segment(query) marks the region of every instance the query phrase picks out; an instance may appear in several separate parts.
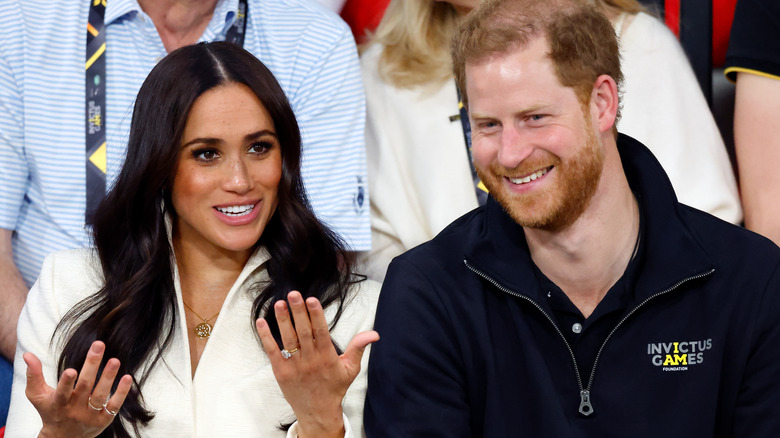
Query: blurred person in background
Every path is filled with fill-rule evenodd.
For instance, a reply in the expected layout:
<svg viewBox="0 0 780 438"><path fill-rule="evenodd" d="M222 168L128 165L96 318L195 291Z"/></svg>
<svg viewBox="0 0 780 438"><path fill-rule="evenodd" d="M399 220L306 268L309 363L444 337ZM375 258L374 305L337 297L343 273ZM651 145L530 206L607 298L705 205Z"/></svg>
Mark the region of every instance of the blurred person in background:
<svg viewBox="0 0 780 438"><path fill-rule="evenodd" d="M341 16L350 27L358 44L364 43L368 33L373 32L378 25L390 0L314 0Z"/></svg>
<svg viewBox="0 0 780 438"><path fill-rule="evenodd" d="M775 243L780 244L780 152L780 70L780 2L773 0L739 0L736 7L726 60L726 77L736 83L734 117L734 136L741 195L745 213L745 226L772 239Z"/></svg>

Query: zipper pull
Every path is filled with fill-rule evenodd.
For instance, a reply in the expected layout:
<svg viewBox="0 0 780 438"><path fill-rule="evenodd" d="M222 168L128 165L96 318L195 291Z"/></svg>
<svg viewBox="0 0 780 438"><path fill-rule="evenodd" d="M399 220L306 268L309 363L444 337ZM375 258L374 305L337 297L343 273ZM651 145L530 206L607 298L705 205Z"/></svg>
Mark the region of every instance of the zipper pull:
<svg viewBox="0 0 780 438"><path fill-rule="evenodd" d="M579 413L585 416L590 416L593 412L593 408L590 401L590 390L582 390L580 393L581 400L579 408Z"/></svg>

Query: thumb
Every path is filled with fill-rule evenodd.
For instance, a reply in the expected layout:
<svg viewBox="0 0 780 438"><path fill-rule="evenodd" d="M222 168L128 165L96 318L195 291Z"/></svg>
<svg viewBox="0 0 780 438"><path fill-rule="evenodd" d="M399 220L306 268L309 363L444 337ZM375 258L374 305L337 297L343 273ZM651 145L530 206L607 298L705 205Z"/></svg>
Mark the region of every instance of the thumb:
<svg viewBox="0 0 780 438"><path fill-rule="evenodd" d="M341 356L341 359L350 377L354 379L360 370L360 363L366 347L370 344L379 340L379 334L375 331L372 330L356 334L349 343L345 351Z"/></svg>
<svg viewBox="0 0 780 438"><path fill-rule="evenodd" d="M43 377L42 365L39 359L32 353L27 352L23 354L23 359L27 367L26 375L27 379L25 394L32 401L46 394L49 389Z"/></svg>

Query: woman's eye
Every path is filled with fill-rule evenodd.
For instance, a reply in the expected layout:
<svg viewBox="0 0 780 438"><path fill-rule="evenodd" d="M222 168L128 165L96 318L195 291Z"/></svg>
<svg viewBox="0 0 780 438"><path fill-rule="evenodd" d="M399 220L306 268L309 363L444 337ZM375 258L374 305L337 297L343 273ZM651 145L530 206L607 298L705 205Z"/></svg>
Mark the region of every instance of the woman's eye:
<svg viewBox="0 0 780 438"><path fill-rule="evenodd" d="M273 147L273 144L269 142L256 142L258 143L253 143L249 148L249 152L255 154L263 154L265 153Z"/></svg>
<svg viewBox="0 0 780 438"><path fill-rule="evenodd" d="M213 161L217 156L216 151L209 149L202 149L193 151L193 157L199 160L204 161Z"/></svg>

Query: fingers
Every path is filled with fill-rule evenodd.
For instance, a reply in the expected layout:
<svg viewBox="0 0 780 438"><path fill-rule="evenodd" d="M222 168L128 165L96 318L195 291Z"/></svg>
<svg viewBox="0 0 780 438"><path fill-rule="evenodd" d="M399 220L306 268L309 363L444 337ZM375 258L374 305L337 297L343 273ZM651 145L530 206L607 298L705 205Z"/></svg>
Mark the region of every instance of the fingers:
<svg viewBox="0 0 780 438"><path fill-rule="evenodd" d="M356 334L349 343L345 351L341 356L342 363L344 364L345 368L352 379L358 374L362 357L366 347L370 344L379 340L379 334L375 331L372 330Z"/></svg>
<svg viewBox="0 0 780 438"><path fill-rule="evenodd" d="M297 338L301 351L304 352L314 347L312 329L310 318L306 305L301 294L297 291L291 291L288 295L288 300L291 313L295 323L295 330L297 333ZM288 348L286 343L284 348Z"/></svg>
<svg viewBox="0 0 780 438"><path fill-rule="evenodd" d="M119 370L120 362L118 359L113 358L108 360L101 375L100 379L92 392L90 403L93 406L105 406L111 394L111 388Z"/></svg>
<svg viewBox="0 0 780 438"><path fill-rule="evenodd" d="M272 362L279 358L279 348L270 330L268 324L264 318L258 318L256 321L257 332L259 336L264 349L269 358L271 358Z"/></svg>
<svg viewBox="0 0 780 438"><path fill-rule="evenodd" d="M114 416L118 413L132 385L133 381L131 375L125 374L120 380L114 393L107 401L104 407L104 412L109 415ZM117 362L117 369L118 367L118 360ZM113 381L113 376L111 380Z"/></svg>
<svg viewBox="0 0 780 438"><path fill-rule="evenodd" d="M299 291L291 291L288 295L289 307L285 301L277 301L274 305L274 311L279 328L283 346L286 350L297 354L299 350L302 355L327 352L331 350L335 351L331 341L329 328L322 306L318 299L309 296L305 301ZM277 353L278 349L265 320L261 318L256 321L256 326L265 351L271 357ZM375 339L365 341L364 347Z"/></svg>
<svg viewBox="0 0 780 438"><path fill-rule="evenodd" d="M58 382L55 392L55 396L54 400L57 405L63 406L70 402L74 388L74 386L78 374L75 370L71 368L64 370Z"/></svg>
<svg viewBox="0 0 780 438"><path fill-rule="evenodd" d="M306 298L306 306L308 310L314 340L319 341L315 343L315 348L324 349L333 349L327 320L326 320L323 309L319 300L313 297Z"/></svg>
<svg viewBox="0 0 780 438"><path fill-rule="evenodd" d="M27 367L26 378L27 376L26 389L26 395L32 402L32 398L38 396L43 395L50 389L43 378L42 365L39 359L32 353L28 352L23 354L23 359Z"/></svg>
<svg viewBox="0 0 780 438"><path fill-rule="evenodd" d="M78 397L87 398L92 393L95 381L103 356L105 349L105 344L99 340L92 343L87 355L85 361L78 375L78 380L74 390ZM105 400L105 398L101 400L96 400L92 403L96 403L102 404ZM111 381L113 382L113 376Z"/></svg>
<svg viewBox="0 0 780 438"><path fill-rule="evenodd" d="M47 385L43 376L42 365L39 359L33 353L27 352L22 356L27 366L27 382L25 394L32 404L38 408L54 391L54 403L63 406L69 402L76 378L77 374L75 370L71 369L67 369L63 372L59 382L58 382L56 390Z"/></svg>
<svg viewBox="0 0 780 438"><path fill-rule="evenodd" d="M28 352L22 356L27 366L27 382L26 395L39 414L43 425L43 430L56 431L59 436L95 436L113 421L132 387L133 381L132 376L124 375L117 383L115 392L111 396L111 390L120 368L120 361L114 357L107 361L97 384L93 385L105 351L105 345L97 340L90 347L80 373L70 367L63 371L55 388L48 387L44 379L42 362L33 354Z"/></svg>
<svg viewBox="0 0 780 438"><path fill-rule="evenodd" d="M285 349L291 350L299 346L298 338L287 304L283 301L279 300L274 305L274 310L281 337L282 343Z"/></svg>

